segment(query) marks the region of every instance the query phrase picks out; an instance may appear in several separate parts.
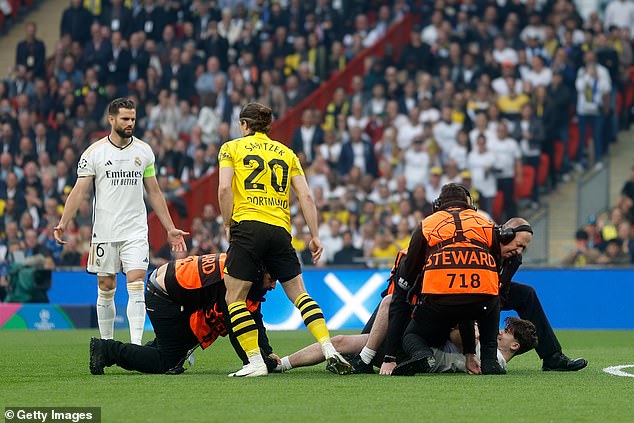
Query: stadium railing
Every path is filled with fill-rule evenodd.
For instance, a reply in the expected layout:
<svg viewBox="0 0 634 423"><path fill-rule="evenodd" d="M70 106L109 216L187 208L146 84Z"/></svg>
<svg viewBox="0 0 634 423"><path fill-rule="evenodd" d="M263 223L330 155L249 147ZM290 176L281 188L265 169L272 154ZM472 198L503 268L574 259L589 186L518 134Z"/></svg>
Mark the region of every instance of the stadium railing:
<svg viewBox="0 0 634 423"><path fill-rule="evenodd" d="M610 165L608 157L604 159L604 166L600 169L595 169L587 173L577 182L577 227L582 227L590 216L596 216L597 214L606 210L610 207Z"/></svg>
<svg viewBox="0 0 634 423"><path fill-rule="evenodd" d="M526 218L531 224L533 231L533 238L529 246L522 255L523 263L529 265L544 265L548 263L549 255L549 239L548 235L549 219L549 211L547 206L538 210L533 215L527 215Z"/></svg>

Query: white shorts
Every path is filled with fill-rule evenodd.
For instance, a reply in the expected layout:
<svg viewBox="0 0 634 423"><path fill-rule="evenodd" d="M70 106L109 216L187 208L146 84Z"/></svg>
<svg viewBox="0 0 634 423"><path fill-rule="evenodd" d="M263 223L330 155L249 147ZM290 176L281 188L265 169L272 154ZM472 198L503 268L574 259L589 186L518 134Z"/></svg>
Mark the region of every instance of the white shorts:
<svg viewBox="0 0 634 423"><path fill-rule="evenodd" d="M87 271L91 273L95 273L99 276L117 275L122 269L124 274L131 270L142 270L147 271L149 260L149 244L147 239L138 239L136 240L91 244L89 252Z"/></svg>

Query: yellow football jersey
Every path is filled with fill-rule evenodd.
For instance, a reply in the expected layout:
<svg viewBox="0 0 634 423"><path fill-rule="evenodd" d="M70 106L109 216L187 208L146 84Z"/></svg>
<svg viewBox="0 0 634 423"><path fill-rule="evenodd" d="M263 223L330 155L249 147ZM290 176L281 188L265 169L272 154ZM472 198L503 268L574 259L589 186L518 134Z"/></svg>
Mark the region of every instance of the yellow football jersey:
<svg viewBox="0 0 634 423"><path fill-rule="evenodd" d="M232 219L237 222L245 220L252 220L283 227L290 233L290 179L297 175L304 175L299 159L293 151L282 143L270 139L266 134L257 132L253 135L233 140L223 144L219 152L218 159L220 167L231 167L235 170L232 186L234 202Z"/></svg>

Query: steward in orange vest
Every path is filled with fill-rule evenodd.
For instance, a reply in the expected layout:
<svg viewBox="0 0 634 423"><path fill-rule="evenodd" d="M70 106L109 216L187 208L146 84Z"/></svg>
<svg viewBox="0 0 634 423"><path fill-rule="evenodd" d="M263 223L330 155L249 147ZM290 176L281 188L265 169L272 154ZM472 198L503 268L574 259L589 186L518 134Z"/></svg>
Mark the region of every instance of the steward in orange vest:
<svg viewBox="0 0 634 423"><path fill-rule="evenodd" d="M226 253L187 257L170 262L159 267L148 278L145 294L146 309L157 338L144 346L123 343L113 340L91 339L91 361L90 366L92 374L102 374L105 366L118 365L128 370L135 370L145 373L167 373L178 374L184 371L183 364L199 344L204 350L220 336L226 336L228 332L228 312L225 297L226 290L223 278ZM260 348L268 365L274 368L277 364L274 359L268 357L272 352L262 321L260 310L260 304L266 291L275 288L275 282L267 272L262 271L261 284L255 284L249 293L246 306L252 313L258 327ZM232 344L242 359L246 361L246 357L234 338L233 334L229 334Z"/></svg>
<svg viewBox="0 0 634 423"><path fill-rule="evenodd" d="M424 219L412 236L407 255L401 267L390 307L390 316L386 347L386 356L393 359L397 354L400 341L403 349L411 358L394 367L393 375L408 375L427 371L434 365L431 346L440 346L453 326L460 323L465 355L471 360L475 354L475 336L471 320L478 320L481 342L482 372L489 374L503 373L496 360L496 344L499 322L499 283L498 272L501 261L500 243L493 223L476 212L468 191L461 185L451 183L442 187L440 196L434 203L434 213ZM422 296L410 322L406 313L408 292L412 289Z"/></svg>

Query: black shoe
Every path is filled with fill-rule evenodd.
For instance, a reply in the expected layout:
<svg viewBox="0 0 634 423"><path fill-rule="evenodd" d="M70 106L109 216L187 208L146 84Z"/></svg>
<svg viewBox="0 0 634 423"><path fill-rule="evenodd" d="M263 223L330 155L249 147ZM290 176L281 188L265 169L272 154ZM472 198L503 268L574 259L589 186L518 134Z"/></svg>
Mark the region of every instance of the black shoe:
<svg viewBox="0 0 634 423"><path fill-rule="evenodd" d="M106 364L106 360L103 352L102 345L102 340L91 336L90 345L90 361L89 365L91 374L96 375L103 375Z"/></svg>
<svg viewBox="0 0 634 423"><path fill-rule="evenodd" d="M415 356L410 359L403 362L399 364L393 369L392 374L394 376L412 376L418 373L429 373L431 369L436 365L436 361L434 356L429 356L422 355L418 356Z"/></svg>
<svg viewBox="0 0 634 423"><path fill-rule="evenodd" d="M375 374L375 372L372 364L367 364L363 361L359 355L357 355L349 361L352 366L351 374Z"/></svg>
<svg viewBox="0 0 634 423"><path fill-rule="evenodd" d="M507 374L506 370L502 368L496 360L483 360L481 364L481 370L483 375L503 375Z"/></svg>
<svg viewBox="0 0 634 423"><path fill-rule="evenodd" d="M587 359L581 358L571 359L561 352L557 352L543 359L542 371L577 371L582 369L586 367L588 363Z"/></svg>

